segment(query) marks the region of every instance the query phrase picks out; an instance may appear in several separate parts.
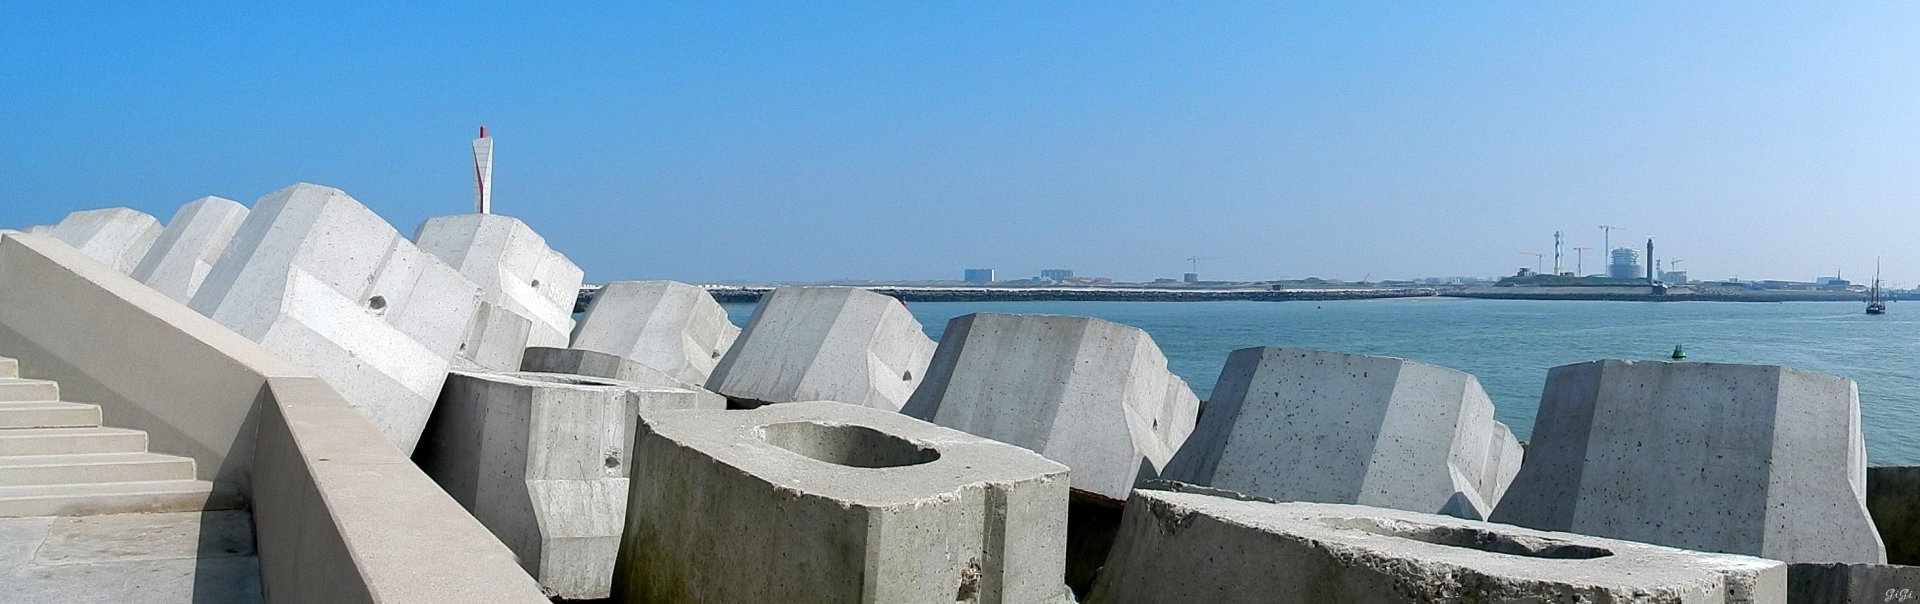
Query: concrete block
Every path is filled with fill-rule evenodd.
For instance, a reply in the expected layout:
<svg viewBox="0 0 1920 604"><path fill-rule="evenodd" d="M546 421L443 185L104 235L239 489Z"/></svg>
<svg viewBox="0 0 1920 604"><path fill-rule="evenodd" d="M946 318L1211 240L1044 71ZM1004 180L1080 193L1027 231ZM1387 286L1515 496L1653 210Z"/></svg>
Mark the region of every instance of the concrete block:
<svg viewBox="0 0 1920 604"><path fill-rule="evenodd" d="M751 602L908 602L1059 603L1072 601L1063 581L1068 469L1030 452L880 410L830 402L797 402L744 411L645 413L636 442L627 520L614 586L616 601L632 603Z"/></svg>
<svg viewBox="0 0 1920 604"><path fill-rule="evenodd" d="M261 197L189 304L193 309L321 376L403 452L412 452L469 325L480 296L479 288L433 256L421 251L370 210L338 189L301 183Z"/></svg>
<svg viewBox="0 0 1920 604"><path fill-rule="evenodd" d="M790 287L777 289L762 298L748 326L713 371L706 385L741 406L813 400L831 400L896 412L921 383L936 346L919 323L899 300L862 289L830 287Z"/></svg>
<svg viewBox="0 0 1920 604"><path fill-rule="evenodd" d="M668 409L696 409L701 403L686 391L643 388L611 381L544 373L491 373L456 371L450 373L426 436L414 456L417 464L516 554L522 565L550 595L574 599L607 598L625 515L635 425L639 414Z"/></svg>
<svg viewBox="0 0 1920 604"><path fill-rule="evenodd" d="M1857 390L1852 380L1779 366L1604 360L1555 367L1549 372L1526 460L1491 520L1546 530L1562 530L1705 551L1747 554L1790 562L1885 563L1886 554L1865 504L1865 456Z"/></svg>
<svg viewBox="0 0 1920 604"><path fill-rule="evenodd" d="M572 348L618 355L663 372L677 380L693 384L705 384L723 355L732 347L741 330L730 322L724 309L702 288L671 281L618 281L605 285L588 306L572 336Z"/></svg>
<svg viewBox="0 0 1920 604"><path fill-rule="evenodd" d="M544 238L518 219L496 214L465 214L430 218L417 229L414 241L422 250L439 258L481 287L486 302L526 318L533 324L524 345L566 347L574 325L572 312L583 278L582 269L550 247Z"/></svg>
<svg viewBox="0 0 1920 604"><path fill-rule="evenodd" d="M594 351L562 348L530 347L525 350L520 367L521 371L567 374L608 379L646 387L679 389L691 391L701 401L700 408L726 408L727 399L698 385L680 381L659 370L617 355Z"/></svg>
<svg viewBox="0 0 1920 604"><path fill-rule="evenodd" d="M89 257L123 274L130 274L146 255L162 232L162 226L153 216L129 208L117 207L74 212L67 216L50 231L55 237L79 250Z"/></svg>
<svg viewBox="0 0 1920 604"><path fill-rule="evenodd" d="M1870 514L1886 548L1888 562L1892 564L1920 566L1920 466L1868 467L1867 480L1867 504ZM1920 592L1920 583L1914 587Z"/></svg>
<svg viewBox="0 0 1920 604"><path fill-rule="evenodd" d="M454 365L462 368L503 372L520 371L526 347L527 335L532 328L532 322L525 317L482 300L476 307Z"/></svg>
<svg viewBox="0 0 1920 604"><path fill-rule="evenodd" d="M1087 317L978 313L951 319L923 384L902 410L907 415L1032 450L1074 468L1074 488L1122 501L1139 479L1156 477L1193 430L1200 402L1184 381L1167 370L1165 355L1142 329Z"/></svg>
<svg viewBox="0 0 1920 604"><path fill-rule="evenodd" d="M1821 564L1800 563L1789 565L1788 602L1814 604L1876 604L1920 601L1920 567L1876 564Z"/></svg>
<svg viewBox="0 0 1920 604"><path fill-rule="evenodd" d="M1245 603L1416 602L1598 602L1785 603L1787 569L1781 562L1743 556L1704 553L1566 533L1555 533L1436 515L1344 504L1254 502L1208 495L1137 490L1126 506L1120 537L1088 602L1105 604L1175 602Z"/></svg>
<svg viewBox="0 0 1920 604"><path fill-rule="evenodd" d="M131 274L133 278L182 303L188 303L228 245L249 213L246 207L235 201L208 195L183 205L174 215L145 256Z"/></svg>
<svg viewBox="0 0 1920 604"><path fill-rule="evenodd" d="M1506 426L1493 420L1493 405L1475 377L1459 371L1398 358L1258 346L1232 352L1221 373L1205 417L1162 475L1168 479L1286 501L1359 504L1427 513L1443 512L1469 519L1485 519L1519 467L1519 445Z"/></svg>

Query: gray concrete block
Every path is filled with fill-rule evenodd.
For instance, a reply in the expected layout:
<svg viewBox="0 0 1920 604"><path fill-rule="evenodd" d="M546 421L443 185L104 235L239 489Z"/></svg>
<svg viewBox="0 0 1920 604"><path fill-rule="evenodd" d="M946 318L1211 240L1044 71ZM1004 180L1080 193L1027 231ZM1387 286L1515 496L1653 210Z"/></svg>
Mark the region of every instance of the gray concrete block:
<svg viewBox="0 0 1920 604"><path fill-rule="evenodd" d="M701 403L698 408L726 408L727 399L698 385L683 382L659 370L618 355L588 350L540 347L530 347L524 351L520 367L522 371L566 374L609 379L648 387L690 390Z"/></svg>
<svg viewBox="0 0 1920 604"><path fill-rule="evenodd" d="M615 582L615 597L621 602L912 602L1055 603L1072 601L1063 581L1068 469L1027 451L884 411L832 402L797 402L744 411L696 412L669 411L645 414L637 440L628 513Z"/></svg>
<svg viewBox="0 0 1920 604"><path fill-rule="evenodd" d="M1286 501L1359 504L1427 513L1443 512L1468 519L1485 519L1519 467L1519 445L1505 425L1493 420L1493 405L1475 377L1459 371L1398 358L1285 348L1259 347L1233 351L1221 373L1205 417L1162 474L1168 479Z"/></svg>
<svg viewBox="0 0 1920 604"><path fill-rule="evenodd" d="M522 345L564 347L574 327L573 310L583 278L583 271L567 258L550 247L545 239L517 218L497 214L465 214L430 218L417 229L413 241L424 251L444 261L482 289L485 302L526 318L533 324Z"/></svg>
<svg viewBox="0 0 1920 604"><path fill-rule="evenodd" d="M50 231L55 237L79 250L89 257L123 274L130 274L143 259L162 232L162 225L152 216L129 208L117 207L74 212L69 214Z"/></svg>
<svg viewBox="0 0 1920 604"><path fill-rule="evenodd" d="M182 303L188 303L228 245L249 213L248 209L238 202L208 195L185 204L178 210L131 274L133 278Z"/></svg>
<svg viewBox="0 0 1920 604"><path fill-rule="evenodd" d="M1524 465L1491 520L1547 530L1562 530L1705 551L1747 554L1791 562L1884 563L1887 557L1865 503L1865 458L1856 385L1849 379L1778 366L1605 360L1556 367L1550 371Z"/></svg>
<svg viewBox="0 0 1920 604"><path fill-rule="evenodd" d="M1210 495L1137 490L1126 506L1120 536L1088 602L1100 604L1178 602L1242 603L1417 602L1595 602L1778 603L1786 601L1787 568L1781 562L1736 555L1703 553L1567 533L1554 533L1450 517L1354 505L1244 501Z"/></svg>
<svg viewBox="0 0 1920 604"><path fill-rule="evenodd" d="M921 383L936 346L919 323L899 300L860 289L832 287L788 287L777 289L761 299L752 320L709 377L706 386L743 406L811 400L831 400L896 412Z"/></svg>
<svg viewBox="0 0 1920 604"><path fill-rule="evenodd" d="M1867 474L1867 507L1886 548L1888 562L1892 564L1920 566L1920 466L1899 467L1870 467ZM1920 585L1914 585L1916 591L1920 591Z"/></svg>
<svg viewBox="0 0 1920 604"><path fill-rule="evenodd" d="M455 361L457 367L498 372L508 372L521 370L528 334L533 324L528 318L482 300L476 307Z"/></svg>
<svg viewBox="0 0 1920 604"><path fill-rule="evenodd" d="M1200 402L1183 380L1167 370L1165 356L1144 330L1087 317L977 313L951 319L923 384L901 411L911 416L1032 450L1074 468L1074 488L1122 501L1139 479L1156 477L1193 430Z"/></svg>
<svg viewBox="0 0 1920 604"><path fill-rule="evenodd" d="M301 183L261 197L189 304L193 309L321 376L404 453L413 450L481 298L479 288L435 257L421 251L370 210L338 189Z"/></svg>
<svg viewBox="0 0 1920 604"><path fill-rule="evenodd" d="M1920 601L1920 567L1876 564L1820 564L1798 563L1789 565L1788 602L1796 604L1878 604Z"/></svg>
<svg viewBox="0 0 1920 604"><path fill-rule="evenodd" d="M741 330L730 322L724 309L702 288L671 281L617 281L605 285L588 306L573 334L571 347L621 356L690 384L706 384L714 368L739 336Z"/></svg>
<svg viewBox="0 0 1920 604"><path fill-rule="evenodd" d="M450 374L426 436L414 456L417 464L515 553L524 568L552 595L573 599L607 597L625 514L635 424L639 414L668 409L697 409L701 403L688 391L645 388L604 380L545 373L490 373L455 371Z"/></svg>

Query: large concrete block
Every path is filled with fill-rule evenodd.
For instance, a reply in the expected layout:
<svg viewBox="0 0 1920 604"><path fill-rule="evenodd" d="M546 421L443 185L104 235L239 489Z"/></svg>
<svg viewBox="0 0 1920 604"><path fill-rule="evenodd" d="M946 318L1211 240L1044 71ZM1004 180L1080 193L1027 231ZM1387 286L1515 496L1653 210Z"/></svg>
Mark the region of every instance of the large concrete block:
<svg viewBox="0 0 1920 604"><path fill-rule="evenodd" d="M565 375L534 373L490 373L455 371L450 373L426 436L414 456L417 464L515 553L523 566L550 595L574 599L607 598L625 517L634 435L638 414L661 410L702 408L700 401L687 391L643 388L628 384Z"/></svg>
<svg viewBox="0 0 1920 604"><path fill-rule="evenodd" d="M123 274L131 273L146 255L162 232L162 225L152 216L129 208L118 207L74 212L68 215L51 230L54 236L94 259Z"/></svg>
<svg viewBox="0 0 1920 604"><path fill-rule="evenodd" d="M1785 603L1787 570L1781 562L1736 555L1710 554L1566 533L1553 533L1451 517L1353 505L1246 501L1208 495L1138 490L1126 506L1120 537L1088 602L1105 604L1177 602L1241 603L1558 602Z"/></svg>
<svg viewBox="0 0 1920 604"><path fill-rule="evenodd" d="M1779 366L1603 360L1556 367L1550 371L1524 465L1491 520L1549 530L1561 530L1708 551L1747 554L1791 562L1884 563L1887 557L1865 503L1865 460L1857 390L1852 380Z"/></svg>
<svg viewBox="0 0 1920 604"><path fill-rule="evenodd" d="M951 319L923 384L901 411L911 416L1033 450L1074 469L1074 488L1122 501L1139 479L1155 477L1193 430L1200 403L1185 382L1167 370L1165 356L1144 330L1088 317L978 313Z"/></svg>
<svg viewBox="0 0 1920 604"><path fill-rule="evenodd" d="M1205 416L1163 474L1164 478L1284 501L1359 504L1485 520L1518 468L1520 446L1505 425L1493 420L1493 405L1475 377L1459 371L1397 358L1258 346L1232 352L1221 373Z"/></svg>
<svg viewBox="0 0 1920 604"><path fill-rule="evenodd" d="M811 400L832 400L896 412L920 384L936 346L900 300L861 289L832 287L781 287L762 298L747 328L715 368L706 386L743 406Z"/></svg>
<svg viewBox="0 0 1920 604"><path fill-rule="evenodd" d="M250 211L237 201L212 196L197 199L182 206L174 215L151 248L131 274L133 278L182 303L189 302L228 245Z"/></svg>
<svg viewBox="0 0 1920 604"><path fill-rule="evenodd" d="M520 371L567 374L608 379L647 387L683 389L693 392L703 403L700 407L726 408L727 399L700 386L683 382L659 370L617 355L587 350L541 347L526 348L521 361Z"/></svg>
<svg viewBox="0 0 1920 604"><path fill-rule="evenodd" d="M1888 466L1868 468L1867 504L1868 509L1885 546L1889 563L1900 565L1920 565L1920 466ZM1920 585L1916 585L1916 590L1920 592Z"/></svg>
<svg viewBox="0 0 1920 604"><path fill-rule="evenodd" d="M454 363L455 366L463 369L502 372L521 370L528 334L532 328L532 322L525 317L482 300L476 307Z"/></svg>
<svg viewBox="0 0 1920 604"><path fill-rule="evenodd" d="M643 415L635 452L627 521L614 586L616 601L635 603L752 602L905 602L1050 603L1071 601L1063 581L1068 469L1030 452L880 410L828 402L798 402L744 411L651 413Z"/></svg>
<svg viewBox="0 0 1920 604"><path fill-rule="evenodd" d="M1789 565L1789 602L1796 604L1882 604L1920 601L1920 567L1876 564L1823 564L1802 563Z"/></svg>
<svg viewBox="0 0 1920 604"><path fill-rule="evenodd" d="M524 345L566 347L574 324L572 312L583 278L583 271L563 255L551 248L544 238L518 219L496 214L466 214L430 218L417 229L414 241L421 249L439 258L482 288L486 302L526 318L533 323Z"/></svg>
<svg viewBox="0 0 1920 604"><path fill-rule="evenodd" d="M371 211L338 189L301 183L261 197L190 303L191 308L320 375L402 451L412 452L479 303L480 289L432 255L422 252Z"/></svg>
<svg viewBox="0 0 1920 604"><path fill-rule="evenodd" d="M730 322L724 309L702 288L671 281L619 281L606 284L589 305L572 335L572 348L618 355L663 372L678 380L693 384L705 384L715 367L737 339L741 330Z"/></svg>

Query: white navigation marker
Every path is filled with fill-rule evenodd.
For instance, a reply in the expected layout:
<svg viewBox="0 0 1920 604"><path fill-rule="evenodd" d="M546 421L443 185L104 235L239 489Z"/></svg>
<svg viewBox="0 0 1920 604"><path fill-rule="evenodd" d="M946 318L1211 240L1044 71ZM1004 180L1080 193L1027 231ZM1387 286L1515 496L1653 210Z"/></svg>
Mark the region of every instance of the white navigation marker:
<svg viewBox="0 0 1920 604"><path fill-rule="evenodd" d="M486 128L483 124L479 130L479 136L472 141L476 190L476 214L491 214L493 140L487 136Z"/></svg>

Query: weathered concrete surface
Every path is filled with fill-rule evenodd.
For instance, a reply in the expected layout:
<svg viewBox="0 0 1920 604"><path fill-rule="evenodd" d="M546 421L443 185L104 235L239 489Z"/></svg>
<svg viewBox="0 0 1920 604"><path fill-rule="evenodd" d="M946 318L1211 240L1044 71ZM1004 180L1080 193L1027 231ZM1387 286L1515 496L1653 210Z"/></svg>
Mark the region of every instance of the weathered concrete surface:
<svg viewBox="0 0 1920 604"><path fill-rule="evenodd" d="M130 276L183 304L190 300L232 239L250 211L238 202L208 195L185 204L177 211Z"/></svg>
<svg viewBox="0 0 1920 604"><path fill-rule="evenodd" d="M697 408L726 408L727 399L698 385L683 382L659 370L618 355L595 351L563 348L531 347L525 350L520 367L521 371L565 374L608 379L644 387L681 389L691 391L698 401Z"/></svg>
<svg viewBox="0 0 1920 604"><path fill-rule="evenodd" d="M1246 603L1419 602L1591 602L1784 603L1788 570L1781 562L1735 555L1705 553L1564 533L1553 533L1451 517L1353 505L1255 502L1208 495L1137 490L1127 505L1120 537L1088 603L1175 602Z"/></svg>
<svg viewBox="0 0 1920 604"><path fill-rule="evenodd" d="M164 229L153 216L128 208L118 207L72 212L50 231L57 238L76 248L89 257L123 274L131 273L146 255Z"/></svg>
<svg viewBox="0 0 1920 604"><path fill-rule="evenodd" d="M1803 563L1789 565L1789 602L1797 604L1877 604L1920 601L1920 567L1876 564L1812 564Z"/></svg>
<svg viewBox="0 0 1920 604"><path fill-rule="evenodd" d="M502 374L454 371L450 374L428 430L414 456L418 465L507 545L550 595L576 599L607 597L624 520L635 423L639 414L668 409L698 409L701 402L688 391L642 388L628 384L559 374L527 373ZM724 410L723 401L705 408Z"/></svg>
<svg viewBox="0 0 1920 604"><path fill-rule="evenodd" d="M464 338L480 296L479 288L438 259L419 250L372 211L338 189L301 183L262 197L189 305L195 310L322 376L404 452L412 451L452 362Z"/></svg>
<svg viewBox="0 0 1920 604"><path fill-rule="evenodd" d="M1892 564L1920 566L1920 466L1901 467L1870 467L1867 473L1867 507L1886 549L1887 561ZM1920 593L1920 583L1911 587Z"/></svg>
<svg viewBox="0 0 1920 604"><path fill-rule="evenodd" d="M1222 370L1204 418L1161 475L1168 479L1286 501L1358 504L1484 520L1519 468L1519 444L1504 425L1493 420L1493 405L1475 377L1459 371L1398 358L1288 348L1258 347L1233 351Z"/></svg>
<svg viewBox="0 0 1920 604"><path fill-rule="evenodd" d="M740 335L741 330L730 322L724 309L702 288L671 281L617 281L605 285L592 300L573 333L571 347L617 355L658 370L680 381L697 385L705 384L716 366Z"/></svg>
<svg viewBox="0 0 1920 604"><path fill-rule="evenodd" d="M574 326L572 312L583 278L583 271L567 258L550 247L544 238L518 219L496 214L465 214L430 218L416 230L414 241L422 250L443 260L481 288L486 302L528 319L533 324L522 345L565 347Z"/></svg>
<svg viewBox="0 0 1920 604"><path fill-rule="evenodd" d="M262 603L263 599L251 525L246 511L219 511L0 519L0 594L9 602Z"/></svg>
<svg viewBox="0 0 1920 604"><path fill-rule="evenodd" d="M454 363L457 368L505 372L518 370L523 361L528 334L534 325L528 318L482 300L476 307Z"/></svg>
<svg viewBox="0 0 1920 604"><path fill-rule="evenodd" d="M831 400L896 412L921 383L936 346L903 304L892 298L859 289L831 287L780 287L760 301L752 320L714 370L705 386L742 406L813 400Z"/></svg>
<svg viewBox="0 0 1920 604"><path fill-rule="evenodd" d="M901 411L907 415L1036 451L1074 469L1074 488L1123 501L1139 479L1156 477L1194 428L1199 402L1185 382L1167 370L1165 356L1143 330L1089 317L975 313L950 320L924 383Z"/></svg>
<svg viewBox="0 0 1920 604"><path fill-rule="evenodd" d="M1776 366L1605 360L1554 367L1549 373L1525 463L1491 520L1546 530L1562 530L1705 551L1747 554L1790 562L1885 563L1886 555L1865 503L1866 473L1857 389L1850 379Z"/></svg>
<svg viewBox="0 0 1920 604"><path fill-rule="evenodd" d="M905 602L1054 603L1072 601L1062 581L1068 484L1066 467L1020 449L879 410L829 402L797 402L744 411L671 411L645 414L636 444L630 501L614 591L621 602Z"/></svg>

